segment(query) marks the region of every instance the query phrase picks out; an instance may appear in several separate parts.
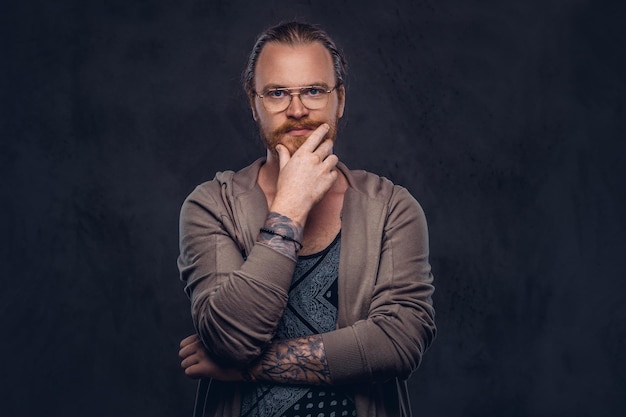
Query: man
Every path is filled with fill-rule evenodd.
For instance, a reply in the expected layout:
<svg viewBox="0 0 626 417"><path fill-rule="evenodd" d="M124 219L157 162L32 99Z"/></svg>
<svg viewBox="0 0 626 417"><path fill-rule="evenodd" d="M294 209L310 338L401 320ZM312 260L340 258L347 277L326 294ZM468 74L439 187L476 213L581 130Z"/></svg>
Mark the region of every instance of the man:
<svg viewBox="0 0 626 417"><path fill-rule="evenodd" d="M229 171L216 174L216 179L198 186L185 201L181 211L179 269L191 301L193 322L198 333L181 341L182 366L189 377L211 379L204 416L410 416L406 379L418 366L422 356L435 336L432 277L429 266L427 227L423 212L407 190L371 173L348 170L332 152L339 118L344 114L345 94L345 58L327 34L314 26L293 22L272 27L260 35L250 55L243 81L252 111L267 149L266 157L235 173Z"/></svg>

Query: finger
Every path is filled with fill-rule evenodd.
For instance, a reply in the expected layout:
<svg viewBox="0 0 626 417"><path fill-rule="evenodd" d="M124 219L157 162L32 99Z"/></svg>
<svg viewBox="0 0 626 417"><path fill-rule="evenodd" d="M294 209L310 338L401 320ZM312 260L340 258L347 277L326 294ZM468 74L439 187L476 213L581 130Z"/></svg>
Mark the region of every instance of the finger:
<svg viewBox="0 0 626 417"><path fill-rule="evenodd" d="M326 177L325 180L329 182L326 183L330 185L332 184L336 181L339 175L337 170L333 168L331 168Z"/></svg>
<svg viewBox="0 0 626 417"><path fill-rule="evenodd" d="M202 368L198 365L192 365L192 366L185 368L184 372L187 377L194 379L198 379L204 376L202 372Z"/></svg>
<svg viewBox="0 0 626 417"><path fill-rule="evenodd" d="M328 139L322 142L313 153L317 154L321 159L322 160L328 156L332 154L334 144L332 140Z"/></svg>
<svg viewBox="0 0 626 417"><path fill-rule="evenodd" d="M323 164L333 171L336 171L335 167L337 164L339 160L337 156L333 154L330 155L324 159ZM337 174L336 172L334 173Z"/></svg>
<svg viewBox="0 0 626 417"><path fill-rule="evenodd" d="M285 147L281 145L277 145L275 149L278 155L279 163L279 167L282 171L282 168L286 165L290 158L291 157L288 149Z"/></svg>
<svg viewBox="0 0 626 417"><path fill-rule="evenodd" d="M198 344L200 343L198 342L194 343L192 343L186 346L185 346L179 350L179 357L184 358L194 354L200 349L204 348Z"/></svg>
<svg viewBox="0 0 626 417"><path fill-rule="evenodd" d="M181 361L181 367L185 369L197 364L200 362L198 358L194 355L195 356L190 356Z"/></svg>
<svg viewBox="0 0 626 417"><path fill-rule="evenodd" d="M315 130L313 132L302 145L299 149L303 149L306 151L313 152L317 148L324 138L330 129L329 125L326 123L324 123Z"/></svg>
<svg viewBox="0 0 626 417"><path fill-rule="evenodd" d="M193 343L199 340L199 338L197 334L194 334L185 338L180 342L180 346L181 348L188 345Z"/></svg>
<svg viewBox="0 0 626 417"><path fill-rule="evenodd" d="M191 349L188 347L186 347L179 350L179 358L183 359L190 356L195 353L195 349Z"/></svg>

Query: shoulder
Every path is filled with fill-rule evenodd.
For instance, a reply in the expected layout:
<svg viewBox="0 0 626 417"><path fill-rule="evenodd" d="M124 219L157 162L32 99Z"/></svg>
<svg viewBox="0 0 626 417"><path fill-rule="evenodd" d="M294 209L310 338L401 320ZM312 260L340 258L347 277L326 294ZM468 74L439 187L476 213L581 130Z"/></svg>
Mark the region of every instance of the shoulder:
<svg viewBox="0 0 626 417"><path fill-rule="evenodd" d="M379 201L383 203L389 203L395 200L411 200L417 202L405 187L395 184L387 178L378 175L374 173L363 170L352 170L347 168L344 164L340 164L339 168L345 176L348 182L350 190L363 198Z"/></svg>
<svg viewBox="0 0 626 417"><path fill-rule="evenodd" d="M389 179L364 170L353 170L348 168L343 164L341 163L337 166L347 179L350 189L369 198L379 199L379 198L388 196L391 192L394 185Z"/></svg>
<svg viewBox="0 0 626 417"><path fill-rule="evenodd" d="M410 223L417 225L420 233L427 231L426 215L422 207L415 197L404 187L393 183L391 180L373 173L362 170L349 170L343 164L340 168L348 180L350 185L344 201L345 214L363 216L368 219L368 223L375 222L379 219L384 218L384 223L389 227L394 227L394 225Z"/></svg>
<svg viewBox="0 0 626 417"><path fill-rule="evenodd" d="M185 203L192 202L199 203L202 205L211 205L222 201L224 196L231 198L241 193L249 191L254 188L260 167L263 163L263 159L259 159L238 171L229 170L216 172L214 179L202 183L196 186L194 190L185 198Z"/></svg>

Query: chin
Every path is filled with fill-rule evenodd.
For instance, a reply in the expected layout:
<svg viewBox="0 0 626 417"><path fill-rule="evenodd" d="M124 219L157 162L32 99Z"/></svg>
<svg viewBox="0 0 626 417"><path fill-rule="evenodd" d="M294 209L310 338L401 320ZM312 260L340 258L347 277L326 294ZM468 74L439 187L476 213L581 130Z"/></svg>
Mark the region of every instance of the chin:
<svg viewBox="0 0 626 417"><path fill-rule="evenodd" d="M289 141L291 146L286 147L290 150L290 154L293 155L293 153L301 147L308 138L311 135L306 135L308 136L302 136L294 137L287 140Z"/></svg>
<svg viewBox="0 0 626 417"><path fill-rule="evenodd" d="M289 151L291 156L302 146L309 136L304 136L292 137L286 136L280 139L269 140L265 139L265 145L271 152L276 159L278 159L278 154L276 150L276 146L280 144L286 147Z"/></svg>
<svg viewBox="0 0 626 417"><path fill-rule="evenodd" d="M278 160L278 155L276 151L276 146L280 144L284 145L289 151L292 156L304 143L308 139L310 135L300 136L292 136L288 134L267 134L261 126L259 126L259 130L264 143L267 149L269 149L273 156ZM326 138L336 142L336 124L330 124L330 130L326 136Z"/></svg>

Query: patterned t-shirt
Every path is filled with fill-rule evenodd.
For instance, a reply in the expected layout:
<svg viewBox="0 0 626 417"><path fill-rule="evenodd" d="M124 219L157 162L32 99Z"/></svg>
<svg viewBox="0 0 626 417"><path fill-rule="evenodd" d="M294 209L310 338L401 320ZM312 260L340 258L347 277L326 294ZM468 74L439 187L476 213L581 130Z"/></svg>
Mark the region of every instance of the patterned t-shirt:
<svg viewBox="0 0 626 417"><path fill-rule="evenodd" d="M289 292L288 304L277 330L276 339L290 339L332 331L336 326L338 300L337 295L337 285L340 245L339 234L328 248L316 254L299 257ZM338 387L322 386L289 385L254 383L244 388L240 417L333 417L356 416L353 400Z"/></svg>

